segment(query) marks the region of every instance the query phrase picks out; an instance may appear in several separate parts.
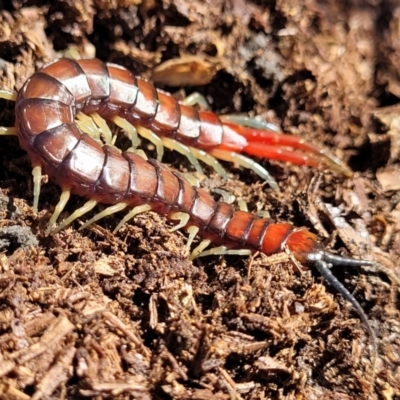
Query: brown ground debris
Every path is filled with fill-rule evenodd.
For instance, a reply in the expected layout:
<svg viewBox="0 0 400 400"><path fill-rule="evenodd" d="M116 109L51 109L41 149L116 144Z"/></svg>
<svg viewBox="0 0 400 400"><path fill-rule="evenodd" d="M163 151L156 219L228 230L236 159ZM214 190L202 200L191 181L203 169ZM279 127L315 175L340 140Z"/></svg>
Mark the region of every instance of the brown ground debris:
<svg viewBox="0 0 400 400"><path fill-rule="evenodd" d="M45 237L46 224L58 199L59 189L50 182L43 185L38 214L33 213L30 163L15 138L3 136L0 145L0 399L312 399L400 399L400 326L398 289L385 275L353 269L334 268L335 275L350 289L365 310L379 339L375 381L370 383L371 363L370 337L352 308L313 272L299 272L283 257L207 257L190 262L183 233L170 231L167 221L152 213L141 215L113 236L116 217L79 232L79 223L53 236ZM196 87L183 87L188 76L180 76L164 88L180 98L197 90L205 94L217 113L250 113L281 124L283 130L321 145L348 163L355 173L351 179L277 162L262 160L283 191L274 193L252 173L226 164L230 178L227 183L210 171L201 184L208 189L222 187L249 203L250 211L267 211L275 218L311 228L334 253L378 260L394 274L400 276L400 201L399 190L400 8L396 0L278 0L269 2L258 0L64 0L0 1L0 88L17 90L38 67L68 53L118 63L150 79L156 65L173 59L156 70L156 80L165 83L170 73L191 71ZM0 126L13 125L13 104L1 100ZM167 153L164 162L183 172L192 170L185 158ZM75 197L67 206L70 213L83 201Z"/></svg>

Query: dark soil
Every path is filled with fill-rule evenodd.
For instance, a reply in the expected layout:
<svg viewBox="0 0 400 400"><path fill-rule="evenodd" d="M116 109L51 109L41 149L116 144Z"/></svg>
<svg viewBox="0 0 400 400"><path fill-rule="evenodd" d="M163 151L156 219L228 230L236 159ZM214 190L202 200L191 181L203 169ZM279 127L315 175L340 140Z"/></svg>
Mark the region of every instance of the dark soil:
<svg viewBox="0 0 400 400"><path fill-rule="evenodd" d="M379 399L400 399L400 331L398 287L384 274L357 269L335 267L333 271L362 305L379 340L375 378L371 374L371 339L353 308L313 271L300 272L282 257L207 257L190 262L183 232L170 232L170 223L154 213L140 215L113 236L117 216L80 231L80 221L55 235L45 237L46 224L58 200L60 189L49 182L43 184L38 214L33 211L30 161L14 137L2 136L0 146L0 399ZM176 76L178 65L156 72L155 79L180 99L197 90L205 95L216 113L250 113L280 124L283 130L320 145L346 162L355 172L349 180L334 173L267 160L259 160L277 180L282 191L274 192L249 171L225 163L230 179L226 183L209 169L201 184L208 189L222 187L248 203L250 211L266 210L274 217L315 231L332 253L377 260L399 277L400 235L400 8L396 0L278 0L274 1L218 0L57 0L0 0L0 88L17 90L38 67L64 55L76 54L121 64L150 79L154 68L165 60L186 58L191 77ZM193 170L184 157L167 152L163 162L182 172ZM13 103L1 100L0 126L13 126ZM66 207L69 214L84 202L75 196ZM148 144L143 149L154 155Z"/></svg>

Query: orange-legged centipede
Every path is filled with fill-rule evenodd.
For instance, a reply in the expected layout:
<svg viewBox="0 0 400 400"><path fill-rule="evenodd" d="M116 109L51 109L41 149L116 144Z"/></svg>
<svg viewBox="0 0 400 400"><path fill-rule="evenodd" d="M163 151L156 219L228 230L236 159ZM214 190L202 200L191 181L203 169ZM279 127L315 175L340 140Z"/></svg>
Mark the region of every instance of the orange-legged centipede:
<svg viewBox="0 0 400 400"><path fill-rule="evenodd" d="M169 170L158 161L145 159L131 152L120 152L112 146L103 146L89 135L81 132L74 118L80 112L88 114L98 113L104 118L118 122L121 117L133 123L138 130L142 128L163 135L168 134L188 145L195 145L205 150L218 147L217 151L242 151L248 144L245 137L237 133L246 130L231 123L221 122L215 114L208 112L197 112L193 108L182 105L164 92L158 92L148 83L132 75L125 69L113 64L106 64L96 59L75 61L67 59L62 59L45 67L32 75L19 92L16 103L16 129L21 147L27 151L33 165L34 185L34 207L38 205L39 190L42 171L49 175L62 189L62 195L50 221L50 227L57 219L71 193L88 198L88 202L76 211L56 229L59 230L94 207L99 202L111 205L85 224L129 207L133 209L121 222L123 223L138 213L152 210L178 222L175 228L185 228L189 233L189 243L198 234L203 237L203 241L194 251L194 255L238 253L243 254L259 251L268 255L287 250L303 265L316 268L354 307L366 325L375 342L375 335L362 308L352 295L330 272L329 265L378 266L375 262L335 256L325 251L315 235L304 228L297 228L287 223L277 223L267 218L259 218L247 212L237 210L230 204L215 201L213 197L204 190L193 186L180 174ZM323 161L345 173L347 169L313 146L303 144L301 140L285 138L281 143L288 144L314 152L318 156L301 159L304 164L316 165ZM203 251L211 242L221 246L207 252ZM257 139L258 143L265 144L260 137L267 135L262 131ZM238 147L238 143L247 142L246 146ZM297 154L291 161L298 161Z"/></svg>

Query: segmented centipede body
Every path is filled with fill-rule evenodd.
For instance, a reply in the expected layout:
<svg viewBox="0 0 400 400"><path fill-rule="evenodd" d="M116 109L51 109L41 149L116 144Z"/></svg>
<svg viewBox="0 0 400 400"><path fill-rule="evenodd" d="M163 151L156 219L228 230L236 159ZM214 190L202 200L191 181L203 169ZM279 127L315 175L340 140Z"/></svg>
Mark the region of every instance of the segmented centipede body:
<svg viewBox="0 0 400 400"><path fill-rule="evenodd" d="M245 141L244 136L236 137L237 133L230 124L221 122L212 112L197 112L192 108L180 104L164 92L157 92L149 83L134 77L124 68L94 59L76 61L63 59L45 67L31 76L20 91L16 103L16 126L20 144L28 153L35 171L35 207L37 206L40 183L40 170L44 170L62 189L62 196L50 222L55 222L71 192L89 198L88 203L63 223L62 227L83 214L99 202L111 205L90 222L128 207L133 209L128 218L140 212L152 210L178 221L177 228L184 228L189 232L191 241L197 233L204 238L203 245L199 246L196 255L204 255L203 249L211 242L222 246L208 254L228 253L236 249L245 249L249 252L260 251L268 255L287 250L302 264L309 267L316 267L327 280L350 301L366 325L374 341L374 334L360 305L341 283L331 274L328 264L360 266L364 265L377 266L374 262L334 256L325 251L314 234L303 228L297 228L287 223L276 223L270 219L257 217L248 212L238 211L230 204L218 202L205 190L192 186L181 174L171 171L157 160L147 160L131 152L120 152L112 146L103 146L87 134L81 132L74 120L78 112L90 113L97 112L106 119L111 119L117 115L142 126L161 135L169 135L191 145L199 146L204 149L219 146L230 149Z"/></svg>
<svg viewBox="0 0 400 400"><path fill-rule="evenodd" d="M125 203L131 207L147 204L155 211L161 214L172 215L177 212L186 213L189 217L185 226L197 226L200 234L218 243L227 243L229 247L259 250L266 254L278 253L285 244L300 262L306 262L308 254L317 251L317 237L304 229L295 228L289 224L273 224L271 219L260 219L249 213L235 210L232 205L222 202L217 202L203 189L194 187L180 174L170 171L162 164L155 160L145 160L140 156L131 152L120 153L114 147L100 144L87 134L82 134L73 120L80 109L87 113L97 111L106 118L112 116L117 112L129 114L130 119L149 118L148 127L158 131L173 126L178 135L183 136L176 120L172 122L164 108L172 102L177 109L177 103L169 96L159 93L158 113L152 87L142 80L132 81L133 77L125 70L113 65L106 65L97 60L85 60L75 61L64 59L37 72L29 79L19 93L16 105L16 121L21 146L28 152L34 166L40 165L63 189L105 204ZM216 119L211 112L193 118L194 109L182 106L181 125L195 126L192 137L204 146L221 141L223 131L220 123L215 138L206 118ZM125 84L141 88L128 97L123 97Z"/></svg>

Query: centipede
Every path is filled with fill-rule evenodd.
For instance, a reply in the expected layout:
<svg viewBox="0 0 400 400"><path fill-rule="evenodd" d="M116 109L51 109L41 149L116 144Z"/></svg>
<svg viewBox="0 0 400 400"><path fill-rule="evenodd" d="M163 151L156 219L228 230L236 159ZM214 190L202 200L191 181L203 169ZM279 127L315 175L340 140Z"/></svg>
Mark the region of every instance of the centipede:
<svg viewBox="0 0 400 400"><path fill-rule="evenodd" d="M319 148L292 136L234 123L232 119L224 119L209 111L198 111L194 108L180 103L167 93L157 90L149 83L135 76L125 68L95 59L60 59L35 72L26 82L16 96L3 90L0 97L15 99L15 128L3 128L3 134L17 134L21 147L27 152L31 161L34 186L34 210L38 208L42 174L47 174L61 189L61 196L48 225L49 234L72 193L88 200L52 231L57 232L101 203L108 206L85 223L83 228L104 217L126 209L130 210L115 230L140 213L152 211L165 216L174 224L173 229L187 230L189 247L197 235L203 240L191 253L193 258L209 255L228 254L249 255L256 252L271 255L286 251L305 268L314 268L340 293L350 302L364 323L371 338L376 357L376 336L361 305L330 271L331 265L384 268L374 261L338 256L327 251L314 233L303 227L296 227L291 224L257 216L247 211L238 210L231 204L216 200L209 192L192 184L180 173L169 169L157 159L148 159L132 151L121 151L111 144L104 144L82 129L77 120L78 115L97 115L129 131L134 141L136 132L166 138L172 149L180 148L213 164L213 157L229 161L239 161L241 153L284 160L313 167L323 164L345 175L350 172L343 163ZM241 165L249 165L264 177L262 167L246 161ZM281 150L282 145L295 148L291 152ZM296 150L306 150L309 154L299 154ZM206 250L212 243L216 247Z"/></svg>

